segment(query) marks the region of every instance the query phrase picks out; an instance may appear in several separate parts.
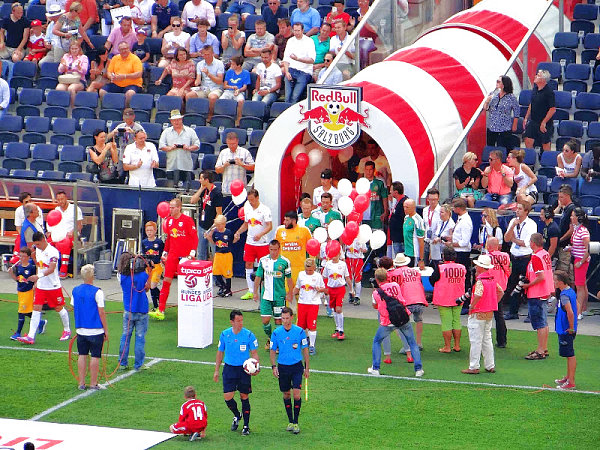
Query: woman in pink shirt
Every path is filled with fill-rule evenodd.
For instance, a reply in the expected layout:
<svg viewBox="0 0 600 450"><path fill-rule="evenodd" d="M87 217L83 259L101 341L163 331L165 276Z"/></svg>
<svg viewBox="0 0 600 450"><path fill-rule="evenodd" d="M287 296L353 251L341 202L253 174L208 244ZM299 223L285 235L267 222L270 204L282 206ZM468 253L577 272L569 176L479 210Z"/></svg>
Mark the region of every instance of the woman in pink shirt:
<svg viewBox="0 0 600 450"><path fill-rule="evenodd" d="M578 319L581 320L584 314L587 310L588 295L587 282L586 278L588 269L590 262L589 246L590 242L590 234L588 228L588 216L582 208L576 207L571 214L571 252L574 262L574 278L577 296L577 309L579 313Z"/></svg>
<svg viewBox="0 0 600 450"><path fill-rule="evenodd" d="M56 86L56 90L67 91L71 94L71 106L73 106L76 94L85 89L86 81L86 76L89 64L88 57L82 53L81 45L74 41L70 46L70 51L62 57L57 71L62 74L69 74L78 75L81 81L69 84L60 83Z"/></svg>

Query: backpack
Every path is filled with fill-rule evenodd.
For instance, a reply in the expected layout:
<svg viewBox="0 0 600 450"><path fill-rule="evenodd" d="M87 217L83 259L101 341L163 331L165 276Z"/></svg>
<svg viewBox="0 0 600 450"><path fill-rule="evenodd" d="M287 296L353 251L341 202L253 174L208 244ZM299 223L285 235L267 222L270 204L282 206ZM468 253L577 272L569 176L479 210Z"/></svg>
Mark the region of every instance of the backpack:
<svg viewBox="0 0 600 450"><path fill-rule="evenodd" d="M389 295L382 289L378 287L377 291L381 299L385 300L390 321L394 326L399 327L404 325L409 322L410 318L406 308L398 299Z"/></svg>

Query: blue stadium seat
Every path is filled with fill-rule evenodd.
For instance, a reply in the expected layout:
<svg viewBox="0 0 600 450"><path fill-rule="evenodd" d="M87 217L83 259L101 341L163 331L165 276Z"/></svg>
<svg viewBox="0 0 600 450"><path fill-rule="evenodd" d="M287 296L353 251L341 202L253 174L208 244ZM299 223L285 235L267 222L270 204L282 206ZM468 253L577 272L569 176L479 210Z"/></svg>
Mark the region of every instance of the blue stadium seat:
<svg viewBox="0 0 600 450"><path fill-rule="evenodd" d="M600 139L600 123L596 122L594 122L588 124L588 128L587 132L588 138L596 138Z"/></svg>
<svg viewBox="0 0 600 450"><path fill-rule="evenodd" d="M555 121L569 120L570 116L568 111L557 108L554 115L552 120ZM525 113L522 114L525 115Z"/></svg>
<svg viewBox="0 0 600 450"><path fill-rule="evenodd" d="M160 58L161 54L162 40L161 38L147 38L145 42L147 43L150 49L150 53L151 55L150 59L153 60L153 58L158 57Z"/></svg>
<svg viewBox="0 0 600 450"><path fill-rule="evenodd" d="M4 168L0 168L0 177L8 177L9 173L9 171L8 170Z"/></svg>
<svg viewBox="0 0 600 450"><path fill-rule="evenodd" d="M557 80L562 77L562 69L559 63L553 62L542 62L537 65L537 70L546 70L549 72L552 79L557 79Z"/></svg>
<svg viewBox="0 0 600 450"><path fill-rule="evenodd" d="M158 177L158 175L159 171L156 169L154 169L155 175L156 173L155 178L156 186L159 187L168 187L169 180L163 177Z"/></svg>
<svg viewBox="0 0 600 450"><path fill-rule="evenodd" d="M231 128L235 127L235 119L232 117L220 115L213 115L210 122L210 126L218 128L222 127L225 128Z"/></svg>
<svg viewBox="0 0 600 450"><path fill-rule="evenodd" d="M552 51L552 61L559 63L564 59L567 66L573 63L575 63L576 59L576 54L575 50L570 49L566 48L557 48Z"/></svg>
<svg viewBox="0 0 600 450"><path fill-rule="evenodd" d="M538 192L543 193L547 192L548 187L547 178L545 175L539 175L538 173L537 177L536 186Z"/></svg>
<svg viewBox="0 0 600 450"><path fill-rule="evenodd" d="M7 142L19 142L19 137L18 133L20 133L23 127L23 118L17 115L15 116L6 114L0 122L0 142L4 143Z"/></svg>
<svg viewBox="0 0 600 450"><path fill-rule="evenodd" d="M201 127L196 127L195 131L197 135L201 142L212 143L210 144L215 144L219 138L217 129L213 127L207 126L199 126Z"/></svg>
<svg viewBox="0 0 600 450"><path fill-rule="evenodd" d="M263 19L262 15L251 14L246 17L246 19L244 23L244 29L246 36L247 40L249 36L255 32L255 27L256 21L260 20L264 20Z"/></svg>
<svg viewBox="0 0 600 450"><path fill-rule="evenodd" d="M2 167L9 170L14 169L26 169L26 161L30 156L30 149L29 144L20 142L9 142L5 145L4 154L4 158L2 162Z"/></svg>
<svg viewBox="0 0 600 450"><path fill-rule="evenodd" d="M219 99L215 102L214 113L216 115L222 115L236 118L237 114L237 101L230 99Z"/></svg>
<svg viewBox="0 0 600 450"><path fill-rule="evenodd" d="M47 107L45 108L43 113L44 117L48 117L52 118L56 117L67 118L68 116L68 108L70 105L70 93L66 91L51 90L47 93L46 97L46 101Z"/></svg>
<svg viewBox="0 0 600 450"><path fill-rule="evenodd" d="M39 106L43 103L43 92L41 89L27 88L22 88L18 94L19 100L19 104L16 110L17 114L23 117L28 116L40 116L40 110Z"/></svg>
<svg viewBox="0 0 600 450"><path fill-rule="evenodd" d="M239 141L239 145L243 147L246 143L247 139L247 135L246 130L237 128L225 128L221 134L221 142L224 143L226 142L226 137L229 132L233 132L237 134Z"/></svg>
<svg viewBox="0 0 600 450"><path fill-rule="evenodd" d="M88 173L74 172L66 172L66 179L72 181L86 181L91 182L93 178L92 174Z"/></svg>
<svg viewBox="0 0 600 450"><path fill-rule="evenodd" d="M103 96L102 101L101 108L99 112L98 118L104 120L108 120L117 121L122 120L123 112L125 105L125 94L117 93L107 93Z"/></svg>
<svg viewBox="0 0 600 450"><path fill-rule="evenodd" d="M99 119L84 119L80 121L80 129L82 135L92 135L98 129L105 131L107 131L106 121Z"/></svg>
<svg viewBox="0 0 600 450"><path fill-rule="evenodd" d="M586 20L572 20L570 27L570 31L576 33L583 32L584 35L595 32L595 25L593 22Z"/></svg>
<svg viewBox="0 0 600 450"><path fill-rule="evenodd" d="M58 70L59 62L45 62L40 65L40 75L39 73L40 78L51 78L57 80L58 78Z"/></svg>
<svg viewBox="0 0 600 450"><path fill-rule="evenodd" d="M320 15L323 22L329 12L331 12L332 9L330 5L325 5L327 6L319 6L316 8Z"/></svg>
<svg viewBox="0 0 600 450"><path fill-rule="evenodd" d="M536 165L537 159L537 153L535 149L531 148L517 148L514 150L523 150L525 153L524 159L523 163L527 165L532 167Z"/></svg>
<svg viewBox="0 0 600 450"><path fill-rule="evenodd" d="M54 162L58 157L58 151L56 145L48 144L35 144L32 151L32 156L33 160L30 164L30 169L38 171L49 170L54 170Z"/></svg>
<svg viewBox="0 0 600 450"><path fill-rule="evenodd" d="M33 179L37 178L37 172L33 170L19 169L11 169L10 172L10 176L15 178L26 179Z"/></svg>
<svg viewBox="0 0 600 450"><path fill-rule="evenodd" d="M11 13L12 3L4 3L0 8L0 19L7 19L10 15Z"/></svg>
<svg viewBox="0 0 600 450"><path fill-rule="evenodd" d="M28 5L26 12L26 16L29 21L36 20L40 20L44 25L46 22L46 9L45 5L38 4L36 5Z"/></svg>
<svg viewBox="0 0 600 450"><path fill-rule="evenodd" d="M549 167L553 169L557 166L557 157L560 152L558 151L545 151L541 154L540 159L540 166L543 167Z"/></svg>
<svg viewBox="0 0 600 450"><path fill-rule="evenodd" d="M215 145L211 143L205 142L200 142L200 147L198 151L199 153L208 154L213 154L215 151Z"/></svg>
<svg viewBox="0 0 600 450"><path fill-rule="evenodd" d="M572 100L573 98L571 92L563 91L554 91L555 99L555 106L558 108L569 110L571 109L573 101Z"/></svg>
<svg viewBox="0 0 600 450"><path fill-rule="evenodd" d="M77 127L77 120L70 118L53 118L51 123L53 134L51 137L51 143L58 145L72 145L74 142L74 137Z"/></svg>
<svg viewBox="0 0 600 450"><path fill-rule="evenodd" d="M584 195L597 196L600 200L600 180L596 179L592 180L594 181L589 182L585 182L581 184L581 194Z"/></svg>
<svg viewBox="0 0 600 450"><path fill-rule="evenodd" d="M180 97L172 96L161 96L156 103L157 112L164 111L170 111L175 109L182 110L182 100Z"/></svg>
<svg viewBox="0 0 600 450"><path fill-rule="evenodd" d="M500 206L500 203L496 201L493 201L481 199L475 202L475 207L478 208L486 208L488 207L496 209Z"/></svg>
<svg viewBox="0 0 600 450"><path fill-rule="evenodd" d="M13 76L10 81L10 86L15 88L22 87L33 88L33 81L37 71L37 64L33 62L27 61L19 61L14 63L13 70Z"/></svg>
<svg viewBox="0 0 600 450"><path fill-rule="evenodd" d="M218 156L213 154L204 154L202 161L201 170L214 170Z"/></svg>
<svg viewBox="0 0 600 450"><path fill-rule="evenodd" d="M580 206L586 209L587 209L587 211L588 215L592 213L594 208L598 206L600 206L600 197L596 195L579 195L578 199L579 201Z"/></svg>
<svg viewBox="0 0 600 450"><path fill-rule="evenodd" d="M190 98L186 103L186 114L193 113L203 115L205 116L208 115L209 109L209 100L204 98Z"/></svg>
<svg viewBox="0 0 600 450"><path fill-rule="evenodd" d="M158 123L142 122L141 125L147 133L147 137L149 140L157 143L159 140L162 133L163 129L162 125Z"/></svg>
<svg viewBox="0 0 600 450"><path fill-rule="evenodd" d="M130 103L130 107L134 110L136 115L135 120L141 122L149 122L151 115L151 111L154 105L154 100L152 95L148 94L136 94L131 98Z"/></svg>
<svg viewBox="0 0 600 450"><path fill-rule="evenodd" d="M259 146L263 136L264 136L264 130L253 130L250 136L249 144L252 146Z"/></svg>
<svg viewBox="0 0 600 450"><path fill-rule="evenodd" d="M78 120L83 118L87 118L96 119L96 109L98 106L98 94L96 93L84 91L81 91L76 94L74 103L74 107L72 111L72 117Z"/></svg>
<svg viewBox="0 0 600 450"><path fill-rule="evenodd" d="M574 178L563 178L555 176L552 180L550 187L550 192L557 193L562 185L567 184L572 188L575 194L578 190L578 180Z"/></svg>
<svg viewBox="0 0 600 450"><path fill-rule="evenodd" d="M245 101L243 105L242 112L242 117L251 117L259 119L261 122L264 121L267 111L266 104L261 101ZM263 128L261 127L254 127L257 128Z"/></svg>
<svg viewBox="0 0 600 450"><path fill-rule="evenodd" d="M481 163L488 163L490 153L495 150L499 150L501 151L503 155L502 160L505 161L506 159L507 151L505 147L493 146L485 146L482 152Z"/></svg>
<svg viewBox="0 0 600 450"><path fill-rule="evenodd" d="M600 33L589 33L585 35L584 42L584 49L581 53L581 62L585 64L591 61L595 61L595 57L600 47Z"/></svg>
<svg viewBox="0 0 600 450"><path fill-rule="evenodd" d="M41 179L48 180L64 180L65 178L65 173L61 171L49 170L43 170L39 175L40 180Z"/></svg>
<svg viewBox="0 0 600 450"><path fill-rule="evenodd" d="M80 135L78 139L78 145L83 146L85 149L86 147L94 145L94 140L93 136L89 135Z"/></svg>
<svg viewBox="0 0 600 450"><path fill-rule="evenodd" d="M565 74L565 80L563 83L563 91L569 91L586 92L588 87L588 83L591 71L589 64L570 64L566 67Z"/></svg>
<svg viewBox="0 0 600 450"><path fill-rule="evenodd" d="M166 95L170 88L172 81L171 75L167 75L159 86L155 85L155 81L160 77L164 70L164 69L152 66L150 68L149 81L146 89L148 94L162 96Z"/></svg>
<svg viewBox="0 0 600 450"><path fill-rule="evenodd" d="M595 208L594 207L594 211L593 215L598 216L600 216L600 206Z"/></svg>
<svg viewBox="0 0 600 450"><path fill-rule="evenodd" d="M579 20L583 20L594 21L598 18L598 7L594 4L587 4L583 3L581 4L576 4L573 10L573 19Z"/></svg>
<svg viewBox="0 0 600 450"><path fill-rule="evenodd" d="M96 35L92 35L91 37L90 35L90 40L94 47L94 48L98 48L104 46L106 42L108 36Z"/></svg>
<svg viewBox="0 0 600 450"><path fill-rule="evenodd" d="M164 169L166 168L167 158L167 153L164 151L159 150L158 152L159 162L159 168L163 168Z"/></svg>
<svg viewBox="0 0 600 450"><path fill-rule="evenodd" d="M30 143L28 144L45 143L46 141L46 136L50 129L50 118L44 117L31 116L25 118L25 129L26 133L24 133L22 138L23 142Z"/></svg>
<svg viewBox="0 0 600 450"><path fill-rule="evenodd" d="M285 102L276 102L271 105L269 113L269 118L270 116L269 122L271 122L280 115L293 104ZM527 106L531 100L531 91L529 91L529 98ZM519 97L519 101L521 101L521 94ZM526 92L526 91L521 91L521 93Z"/></svg>
<svg viewBox="0 0 600 450"><path fill-rule="evenodd" d="M556 49L561 48L576 49L579 44L579 39L577 33L573 32L557 32L554 36L553 44Z"/></svg>
<svg viewBox="0 0 600 450"><path fill-rule="evenodd" d="M574 120L578 120L588 122L594 122L598 121L598 111L600 108L600 94L594 93L579 93L575 99L575 103L577 110L574 114Z"/></svg>
<svg viewBox="0 0 600 450"><path fill-rule="evenodd" d="M569 137L580 138L583 136L583 126L582 122L574 120L564 120L560 122L558 129L558 135L562 137L567 136Z"/></svg>
<svg viewBox="0 0 600 450"><path fill-rule="evenodd" d="M230 13L224 12L222 13L216 17L216 23L214 35L215 34L220 40L221 36L221 32L227 29L228 27L228 19L233 15Z"/></svg>
<svg viewBox="0 0 600 450"><path fill-rule="evenodd" d="M197 114L190 114L186 113L183 119L183 121L184 125L189 126L205 126L206 124L206 119L204 116Z"/></svg>

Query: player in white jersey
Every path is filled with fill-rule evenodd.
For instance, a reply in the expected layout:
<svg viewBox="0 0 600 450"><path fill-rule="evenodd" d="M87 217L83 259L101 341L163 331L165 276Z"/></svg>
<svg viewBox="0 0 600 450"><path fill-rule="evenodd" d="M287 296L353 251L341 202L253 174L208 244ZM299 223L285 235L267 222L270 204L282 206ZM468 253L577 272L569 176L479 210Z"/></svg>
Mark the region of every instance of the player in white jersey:
<svg viewBox="0 0 600 450"><path fill-rule="evenodd" d="M329 304L330 308L334 309L333 315L336 326L335 332L332 334L332 338L340 340L345 340L342 306L345 293L345 285L348 285L351 295L354 296L354 292L346 263L340 260L340 255L338 254L324 264L323 277L326 281L329 295Z"/></svg>
<svg viewBox="0 0 600 450"><path fill-rule="evenodd" d="M307 334L309 338L309 355L316 355L315 345L317 334L317 321L319 306L321 302L319 294L327 291L322 277L320 273L316 271L316 264L314 259L308 257L304 264L305 270L299 272L294 290L293 291L294 296L299 293L297 315L297 325L302 328L307 330Z"/></svg>
<svg viewBox="0 0 600 450"><path fill-rule="evenodd" d="M350 246L346 246L346 264L352 281L354 285L355 296L349 295L349 303L350 303L356 306L360 305L360 298L362 286L362 274L363 270L365 253L368 251L366 244L360 242L357 237Z"/></svg>
<svg viewBox="0 0 600 450"><path fill-rule="evenodd" d="M59 340L64 341L70 339L71 334L70 329L68 312L64 308L64 298L62 293L62 289L58 272L59 254L58 250L49 244L42 232L37 232L33 234L33 242L36 248L35 257L37 268L37 274L29 277L27 281L37 282L34 299L34 303L29 332L27 336L17 338L20 342L31 345L35 343L35 334L41 318L43 305L46 304L51 308L55 309L59 315L63 324L64 330L62 335Z"/></svg>

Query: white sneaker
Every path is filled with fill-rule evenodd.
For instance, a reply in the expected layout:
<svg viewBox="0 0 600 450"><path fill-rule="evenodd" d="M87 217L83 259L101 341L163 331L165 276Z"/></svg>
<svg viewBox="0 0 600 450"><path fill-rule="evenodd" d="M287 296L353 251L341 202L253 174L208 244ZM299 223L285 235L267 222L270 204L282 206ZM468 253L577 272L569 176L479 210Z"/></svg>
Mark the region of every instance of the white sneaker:
<svg viewBox="0 0 600 450"><path fill-rule="evenodd" d="M375 376L380 376L380 374L379 370L373 369L373 367L369 367L367 370L368 373Z"/></svg>
<svg viewBox="0 0 600 450"><path fill-rule="evenodd" d="M424 370L420 369L415 372L415 376L418 377L422 377L424 374Z"/></svg>
<svg viewBox="0 0 600 450"><path fill-rule="evenodd" d="M581 314L578 315L578 320L583 320L583 315Z"/></svg>

